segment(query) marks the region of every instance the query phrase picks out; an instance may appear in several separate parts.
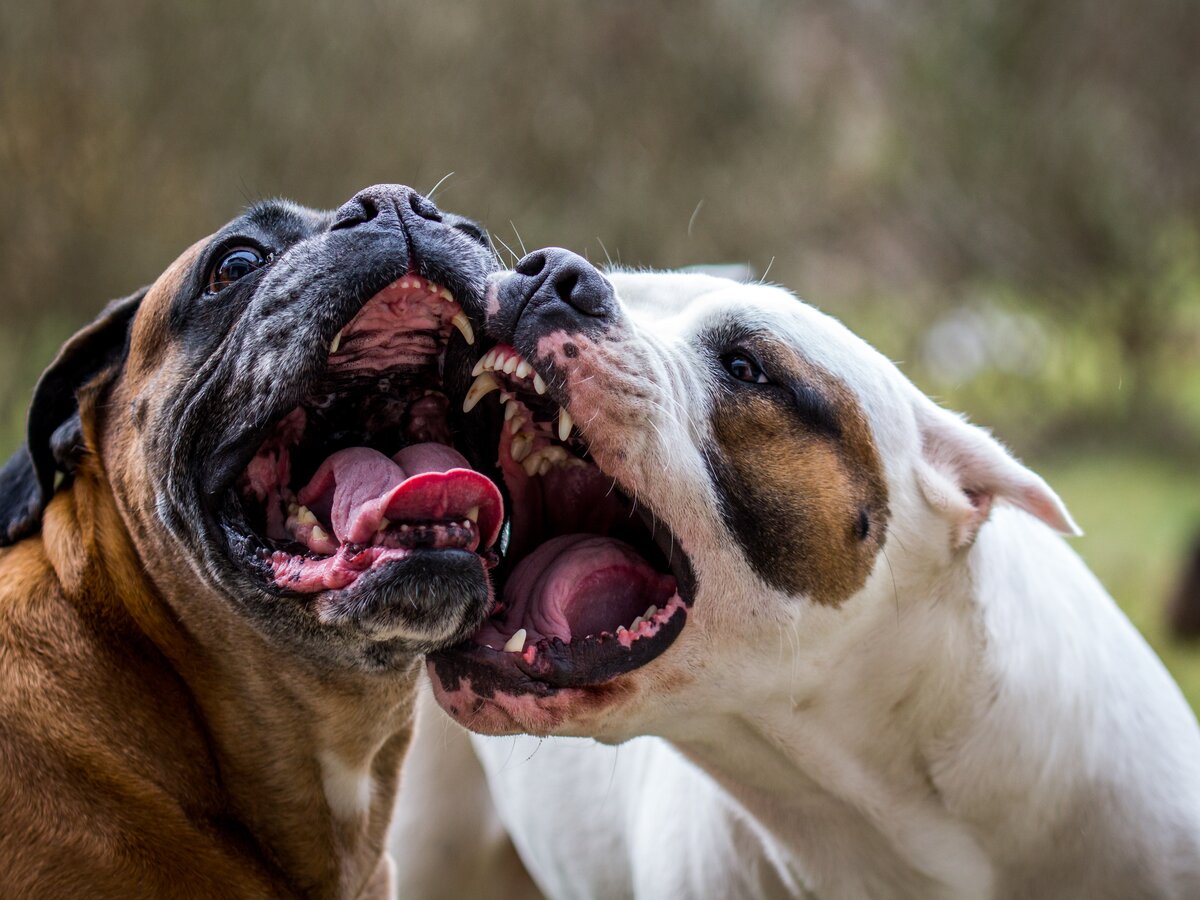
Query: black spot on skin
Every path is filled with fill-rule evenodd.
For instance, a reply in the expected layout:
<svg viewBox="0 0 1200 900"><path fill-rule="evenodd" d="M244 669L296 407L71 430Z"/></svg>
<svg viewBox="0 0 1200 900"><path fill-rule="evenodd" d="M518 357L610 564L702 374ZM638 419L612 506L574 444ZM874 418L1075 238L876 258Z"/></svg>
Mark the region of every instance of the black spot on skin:
<svg viewBox="0 0 1200 900"><path fill-rule="evenodd" d="M570 342L567 342L562 345L562 351L567 358L576 358L578 355L578 349L576 345Z"/></svg>

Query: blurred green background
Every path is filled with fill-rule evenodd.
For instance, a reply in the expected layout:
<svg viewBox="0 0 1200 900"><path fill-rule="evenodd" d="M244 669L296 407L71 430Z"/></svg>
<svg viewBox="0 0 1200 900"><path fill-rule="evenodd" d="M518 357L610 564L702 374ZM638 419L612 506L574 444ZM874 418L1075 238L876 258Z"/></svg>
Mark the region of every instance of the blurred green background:
<svg viewBox="0 0 1200 900"><path fill-rule="evenodd" d="M394 180L437 191L439 204L483 221L503 247L561 244L600 260L661 267L717 262L743 263L836 314L886 352L926 391L988 425L1057 486L1088 535L1076 543L1200 707L1200 653L1169 638L1162 611L1200 518L1200 6L1186 0L1056 0L929 0L798 2L491 0L480 2L194 3L181 0L19 3L0 4L0 314L7 350L0 358L0 452L18 444L30 387L59 344L108 300L151 280L185 247L259 197L283 195L314 206L336 207L364 185Z"/></svg>

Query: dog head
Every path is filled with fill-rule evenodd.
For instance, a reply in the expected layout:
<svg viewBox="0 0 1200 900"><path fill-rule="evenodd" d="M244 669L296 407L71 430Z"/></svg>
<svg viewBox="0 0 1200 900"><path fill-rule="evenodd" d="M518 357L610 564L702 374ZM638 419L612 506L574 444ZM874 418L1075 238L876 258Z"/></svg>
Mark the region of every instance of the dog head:
<svg viewBox="0 0 1200 900"><path fill-rule="evenodd" d="M494 281L487 305L487 334L497 342L476 367L476 393L489 392L476 428L486 432L489 416L506 420L497 444L511 502L511 542L500 570L503 608L464 644L431 656L429 666L440 703L462 723L478 731L586 734L610 741L655 731L692 710L736 710L748 692L788 690L782 678L751 657L792 654L796 666L828 661L831 647L854 640L851 622L891 611L902 572L947 564L973 541L996 501L1015 505L1063 532L1075 528L1055 494L988 435L926 399L889 361L837 322L779 288L690 273L600 273L575 254L550 249L532 254Z"/></svg>
<svg viewBox="0 0 1200 900"><path fill-rule="evenodd" d="M456 417L446 397L448 372L464 380L474 360L472 319L481 324L483 291L494 263L484 232L472 222L444 212L409 188L384 184L364 190L335 212L317 212L285 202L262 202L186 251L150 287L109 307L97 321L70 339L38 384L29 414L27 441L0 473L0 544L10 544L37 530L47 504L88 466L108 484L142 568L185 622L236 615L278 646L326 664L374 672L410 664L414 653L456 641L479 626L491 605L486 568L491 562L501 516L499 494L452 446Z"/></svg>

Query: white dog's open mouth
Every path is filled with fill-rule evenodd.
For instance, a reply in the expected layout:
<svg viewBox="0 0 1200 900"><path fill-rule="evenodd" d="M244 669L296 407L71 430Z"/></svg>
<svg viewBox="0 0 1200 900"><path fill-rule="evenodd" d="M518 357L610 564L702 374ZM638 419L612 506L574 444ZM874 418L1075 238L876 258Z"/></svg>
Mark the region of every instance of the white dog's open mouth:
<svg viewBox="0 0 1200 900"><path fill-rule="evenodd" d="M508 541L501 540L502 560L494 574L499 602L490 619L467 642L436 656L432 662L443 685L457 677L470 679L473 692L483 692L490 683L511 692L515 680L525 692L594 685L641 666L664 651L683 628L691 593L692 569L668 529L629 499L592 461L571 416L553 399L554 389L513 348L502 345L490 349L476 364L464 407L479 423L500 422L496 458L510 506Z"/></svg>

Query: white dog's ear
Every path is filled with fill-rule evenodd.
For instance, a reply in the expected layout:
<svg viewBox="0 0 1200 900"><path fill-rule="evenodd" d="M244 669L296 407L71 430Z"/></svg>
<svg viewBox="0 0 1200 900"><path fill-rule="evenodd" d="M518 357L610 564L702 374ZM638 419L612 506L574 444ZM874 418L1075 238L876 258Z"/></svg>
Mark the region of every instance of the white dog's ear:
<svg viewBox="0 0 1200 900"><path fill-rule="evenodd" d="M956 549L970 545L989 515L994 501L1007 502L1031 514L1060 533L1077 536L1082 533L1059 498L1043 479L1016 461L1003 446L984 429L971 425L957 415L928 402L916 411L922 439L922 455L917 471L919 484L926 499L935 510L949 519L953 527L953 543Z"/></svg>

